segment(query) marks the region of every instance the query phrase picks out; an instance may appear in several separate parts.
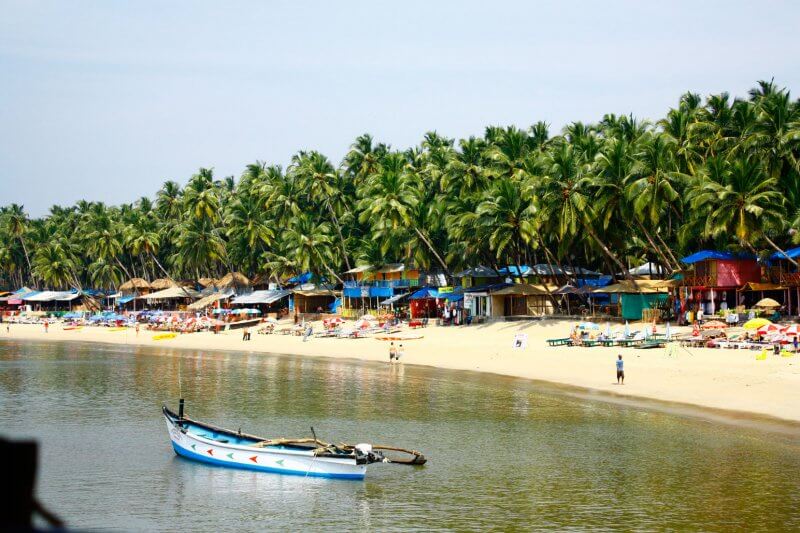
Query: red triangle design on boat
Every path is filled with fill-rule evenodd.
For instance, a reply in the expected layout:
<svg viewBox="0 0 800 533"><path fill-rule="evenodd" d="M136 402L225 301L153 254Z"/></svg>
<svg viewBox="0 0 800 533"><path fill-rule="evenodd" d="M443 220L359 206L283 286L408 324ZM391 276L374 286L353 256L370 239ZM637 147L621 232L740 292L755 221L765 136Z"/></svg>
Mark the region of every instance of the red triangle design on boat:
<svg viewBox="0 0 800 533"><path fill-rule="evenodd" d="M251 459L250 460L254 462L255 463L257 463L257 456L253 456L249 458Z"/></svg>
<svg viewBox="0 0 800 533"><path fill-rule="evenodd" d="M207 449L207 453L212 456L213 456L213 449L209 449L208 451Z"/></svg>

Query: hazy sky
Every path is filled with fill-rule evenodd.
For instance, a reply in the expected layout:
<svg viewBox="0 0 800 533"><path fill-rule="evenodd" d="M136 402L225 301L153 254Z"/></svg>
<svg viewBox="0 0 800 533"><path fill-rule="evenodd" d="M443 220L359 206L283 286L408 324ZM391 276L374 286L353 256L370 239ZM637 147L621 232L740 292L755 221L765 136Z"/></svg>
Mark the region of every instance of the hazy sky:
<svg viewBox="0 0 800 533"><path fill-rule="evenodd" d="M526 126L543 119L556 131L572 120L596 121L609 111L659 119L684 91L744 93L759 79L775 78L778 83L800 92L800 2L733 1L647 2L486 2L272 2L194 1L190 2L0 1L0 204L21 203L34 215L43 215L52 204L68 205L82 199L119 203L154 195L166 178L184 183L198 167L214 167L216 176L239 175L246 164L258 160L285 165L296 150L320 149L338 163L355 137L365 131L399 149L417 144L428 129L450 137L481 135L486 124Z"/></svg>

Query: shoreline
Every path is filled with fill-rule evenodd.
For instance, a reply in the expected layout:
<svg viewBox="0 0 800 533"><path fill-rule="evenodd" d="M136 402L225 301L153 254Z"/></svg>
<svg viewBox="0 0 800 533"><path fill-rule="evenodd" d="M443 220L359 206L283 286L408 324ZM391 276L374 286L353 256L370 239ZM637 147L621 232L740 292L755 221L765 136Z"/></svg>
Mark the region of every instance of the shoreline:
<svg viewBox="0 0 800 533"><path fill-rule="evenodd" d="M402 363L433 368L492 374L503 377L536 381L558 388L570 395L632 405L720 422L763 427L794 435L800 434L800 355L788 358L769 356L766 361L756 361L754 351L699 348L681 351L677 356L668 356L665 349L548 347L544 339L565 336L573 322L553 321L540 323L508 322L466 327L428 327L415 331L423 338L401 341L406 349ZM254 353L388 363L388 342L374 339L311 339L307 342L295 336L253 334L251 342L242 341L239 331L185 334L169 340L153 340L154 333L142 330L137 338L132 330L114 331L95 327L64 331L56 324L46 334L41 325L12 324L10 335L0 327L0 340L118 344L175 349ZM627 384L616 386L613 367L617 352L625 359ZM513 349L513 338L516 333L528 333L528 348Z"/></svg>

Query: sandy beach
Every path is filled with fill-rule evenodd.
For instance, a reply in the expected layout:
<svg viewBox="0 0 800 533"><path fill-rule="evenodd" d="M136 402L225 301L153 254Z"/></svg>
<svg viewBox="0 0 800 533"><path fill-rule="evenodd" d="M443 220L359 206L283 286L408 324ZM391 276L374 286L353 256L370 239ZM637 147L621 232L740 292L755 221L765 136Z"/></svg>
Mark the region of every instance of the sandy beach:
<svg viewBox="0 0 800 533"><path fill-rule="evenodd" d="M506 322L466 327L428 327L404 334L420 334L422 338L403 341L404 355L402 363L490 373L562 384L610 394L664 401L768 416L800 423L800 356L782 357L770 355L763 361L756 360L754 351L695 348L677 350L677 354L669 355L665 349L549 347L545 339L567 336L573 323L564 321ZM0 327L0 339L96 342L204 350L230 350L388 362L389 342L372 338L352 339L311 338L306 342L297 336L252 334L252 341L244 342L240 331L184 334L169 340L153 340L154 333L142 330L137 336L133 330L115 331L105 328L87 327L77 330L63 330L60 325L53 325L47 334L41 325L13 324L10 333ZM616 385L614 361L620 352L624 356L626 379L625 385ZM528 345L525 349L513 348L516 333L528 334Z"/></svg>

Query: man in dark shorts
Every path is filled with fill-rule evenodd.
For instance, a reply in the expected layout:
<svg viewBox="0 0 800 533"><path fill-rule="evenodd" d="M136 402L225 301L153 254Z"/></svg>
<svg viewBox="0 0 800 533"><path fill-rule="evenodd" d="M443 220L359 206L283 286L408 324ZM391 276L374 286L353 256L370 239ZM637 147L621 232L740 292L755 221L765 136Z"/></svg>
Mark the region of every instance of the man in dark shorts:
<svg viewBox="0 0 800 533"><path fill-rule="evenodd" d="M624 384L624 364L623 359L620 353L616 362L616 368L617 384Z"/></svg>

